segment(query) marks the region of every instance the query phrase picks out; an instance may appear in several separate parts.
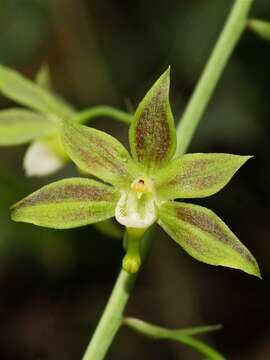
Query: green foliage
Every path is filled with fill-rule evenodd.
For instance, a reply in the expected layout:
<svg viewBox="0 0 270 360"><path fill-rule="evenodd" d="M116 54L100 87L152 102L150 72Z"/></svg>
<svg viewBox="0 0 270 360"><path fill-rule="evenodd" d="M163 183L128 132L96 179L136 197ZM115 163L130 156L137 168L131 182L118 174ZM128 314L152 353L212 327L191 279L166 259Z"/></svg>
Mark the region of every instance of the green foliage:
<svg viewBox="0 0 270 360"><path fill-rule="evenodd" d="M137 332L149 337L159 340L173 340L189 346L196 350L200 353L205 356L210 360L225 360L225 358L210 346L204 342L193 337L193 336L207 333L218 330L222 327L218 325L197 327L177 330L172 330L162 327L151 324L138 319L132 318L126 318L123 323L128 326Z"/></svg>

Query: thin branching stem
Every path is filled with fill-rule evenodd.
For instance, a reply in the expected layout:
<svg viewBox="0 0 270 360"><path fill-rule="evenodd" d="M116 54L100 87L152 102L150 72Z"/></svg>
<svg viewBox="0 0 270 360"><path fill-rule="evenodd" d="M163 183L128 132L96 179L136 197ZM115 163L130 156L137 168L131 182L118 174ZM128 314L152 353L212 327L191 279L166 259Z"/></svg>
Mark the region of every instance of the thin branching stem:
<svg viewBox="0 0 270 360"><path fill-rule="evenodd" d="M114 119L127 124L130 124L133 115L109 106L104 105L100 105L87 109L86 109L80 112L75 116L74 120L80 123L85 123L95 118L100 117L106 117Z"/></svg>

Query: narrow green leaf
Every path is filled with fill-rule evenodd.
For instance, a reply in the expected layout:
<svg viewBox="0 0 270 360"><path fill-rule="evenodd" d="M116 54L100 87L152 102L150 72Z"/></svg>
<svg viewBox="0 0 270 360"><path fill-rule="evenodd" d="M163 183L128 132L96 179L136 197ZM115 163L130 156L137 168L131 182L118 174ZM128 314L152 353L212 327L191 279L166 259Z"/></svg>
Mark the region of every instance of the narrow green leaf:
<svg viewBox="0 0 270 360"><path fill-rule="evenodd" d="M129 135L131 151L134 158L148 169L152 170L165 164L174 155L176 144L176 138L174 122L169 102L170 70L169 68L156 82L143 99L139 105L136 111L130 127Z"/></svg>
<svg viewBox="0 0 270 360"><path fill-rule="evenodd" d="M135 164L132 160L128 152L118 140L103 132L92 128L77 124L72 121L63 121L62 141L65 149L69 156L76 164L80 168L84 171L97 177L105 181L120 187L124 187L129 186L134 179Z"/></svg>
<svg viewBox="0 0 270 360"><path fill-rule="evenodd" d="M12 212L11 216L14 221L26 222L41 226L60 229L73 228L101 221L113 217L116 204L120 196L119 192L110 186L102 184L93 180L81 178L71 178L58 181L44 187L30 195L16 204L11 208Z"/></svg>
<svg viewBox="0 0 270 360"><path fill-rule="evenodd" d="M62 118L70 117L74 115L73 111L59 101L55 97L45 90L40 87L17 72L2 65L0 65L0 92L7 97L12 100L20 104L46 114L51 114L56 116Z"/></svg>
<svg viewBox="0 0 270 360"><path fill-rule="evenodd" d="M33 111L16 108L0 111L0 145L17 145L29 142L37 138L47 136L56 133L57 129L56 123L48 119L45 115L32 112Z"/></svg>
<svg viewBox="0 0 270 360"><path fill-rule="evenodd" d="M186 252L197 260L213 265L220 265L229 267L239 269L249 274L260 277L260 272L256 260L246 247L242 244L222 220L210 210L200 206L177 202L165 202L160 206L159 213L159 223L162 227L177 243L183 247Z"/></svg>
<svg viewBox="0 0 270 360"><path fill-rule="evenodd" d="M251 19L250 21L249 19L248 25L250 29L262 38L269 41L270 39L270 21L266 21L255 19Z"/></svg>
<svg viewBox="0 0 270 360"><path fill-rule="evenodd" d="M251 156L243 156L218 153L217 154L213 153L208 154L202 153L198 153L194 154L188 154L181 156L159 171L156 175L156 191L161 199L190 198L198 198L210 196L221 190L231 179L236 172Z"/></svg>
<svg viewBox="0 0 270 360"><path fill-rule="evenodd" d="M225 360L225 358L215 350L211 347L202 341L191 337L194 333L194 335L206 333L220 329L219 325L212 326L198 327L193 328L176 330L172 330L145 322L138 319L132 318L124 318L124 323L137 332L149 337L156 339L168 339L176 341L187 345L191 347L207 357L207 359L214 360Z"/></svg>

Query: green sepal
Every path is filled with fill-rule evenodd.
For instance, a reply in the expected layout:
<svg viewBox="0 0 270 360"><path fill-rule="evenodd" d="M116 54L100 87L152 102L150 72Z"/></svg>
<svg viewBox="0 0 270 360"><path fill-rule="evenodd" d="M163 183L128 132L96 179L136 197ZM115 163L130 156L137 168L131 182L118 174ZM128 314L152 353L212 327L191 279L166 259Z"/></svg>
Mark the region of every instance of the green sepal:
<svg viewBox="0 0 270 360"><path fill-rule="evenodd" d="M255 258L249 251L238 239L223 221L209 209L196 205L177 202L164 202L159 209L159 224L178 244L182 246L187 253L196 259L205 263L213 265L220 265L242 270L249 274L261 277L258 265Z"/></svg>
<svg viewBox="0 0 270 360"><path fill-rule="evenodd" d="M57 125L45 115L33 112L32 111L18 108L11 108L13 109L4 110L0 111L0 145L17 145L27 143L34 139L43 137L51 135L57 132Z"/></svg>
<svg viewBox="0 0 270 360"><path fill-rule="evenodd" d="M43 138L42 141L49 149L63 160L67 162L71 160L70 159L68 156L62 143L61 137L58 132L57 134L52 136L46 137Z"/></svg>
<svg viewBox="0 0 270 360"><path fill-rule="evenodd" d="M44 187L30 195L14 205L11 209L11 216L14 221L26 222L49 228L64 229L77 227L105 220L114 216L114 212L116 204L120 196L119 192L112 187L90 179L78 178L71 178L58 181Z"/></svg>
<svg viewBox="0 0 270 360"><path fill-rule="evenodd" d="M53 89L50 72L49 65L45 63L41 65L35 77L35 81L37 85L46 90L50 91Z"/></svg>
<svg viewBox="0 0 270 360"><path fill-rule="evenodd" d="M174 330L152 324L146 322L135 318L124 318L124 324L128 326L137 332L154 339L162 339L173 340L182 343L191 347L196 350L200 353L205 356L210 360L226 360L223 356L214 349L204 342L193 337L193 336L207 333L221 329L221 325L217 325L197 327L184 329Z"/></svg>
<svg viewBox="0 0 270 360"><path fill-rule="evenodd" d="M0 65L0 92L8 98L20 104L38 111L43 113L55 115L57 117L61 118L72 117L74 114L72 110L66 105L65 105L54 96L44 89L28 79L23 76L16 71L2 65Z"/></svg>
<svg viewBox="0 0 270 360"><path fill-rule="evenodd" d="M70 104L54 90L52 81L51 76L50 69L48 64L45 63L40 66L40 68L35 77L35 81L37 85L38 85L42 88L50 93L60 104L63 108L66 108L66 111L70 113L70 115L76 116L75 114L75 110L71 104Z"/></svg>
<svg viewBox="0 0 270 360"><path fill-rule="evenodd" d="M115 222L114 219L109 219L93 224L93 225L97 231L98 231L102 234L111 238L120 239L122 239L123 235L123 232L121 228L118 223Z"/></svg>
<svg viewBox="0 0 270 360"><path fill-rule="evenodd" d="M270 21L266 21L257 19L251 19L250 21L249 19L248 25L251 30L262 38L269 41L270 39Z"/></svg>
<svg viewBox="0 0 270 360"><path fill-rule="evenodd" d="M73 121L64 121L62 127L62 142L65 149L70 158L74 161L76 165L84 171L101 179L104 181L120 187L121 188L128 187L133 180L135 175L137 172L137 167L131 158L128 152L120 142L105 132L78 124Z"/></svg>
<svg viewBox="0 0 270 360"><path fill-rule="evenodd" d="M243 156L218 153L212 153L208 154L204 153L196 153L194 154L187 154L180 157L173 161L157 173L155 178L156 190L160 199L193 198L200 198L209 196L214 194L221 190L231 179L236 172L251 156Z"/></svg>
<svg viewBox="0 0 270 360"><path fill-rule="evenodd" d="M129 132L129 137L131 152L134 158L146 168L150 171L164 165L168 160L172 158L175 152L176 142L176 135L173 116L171 110L169 102L170 68L168 68L161 76L152 87L140 103L134 115Z"/></svg>

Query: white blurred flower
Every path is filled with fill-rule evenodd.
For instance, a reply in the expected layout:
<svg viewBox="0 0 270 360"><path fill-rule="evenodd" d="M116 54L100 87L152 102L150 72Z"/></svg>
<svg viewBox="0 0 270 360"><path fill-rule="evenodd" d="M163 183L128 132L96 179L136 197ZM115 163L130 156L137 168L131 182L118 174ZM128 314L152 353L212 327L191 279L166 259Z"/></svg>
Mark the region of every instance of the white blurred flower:
<svg viewBox="0 0 270 360"><path fill-rule="evenodd" d="M23 162L23 166L25 170L27 176L44 176L49 175L59 170L65 165L65 161L58 155L45 143L41 141L35 141L29 146L26 152Z"/></svg>

